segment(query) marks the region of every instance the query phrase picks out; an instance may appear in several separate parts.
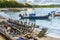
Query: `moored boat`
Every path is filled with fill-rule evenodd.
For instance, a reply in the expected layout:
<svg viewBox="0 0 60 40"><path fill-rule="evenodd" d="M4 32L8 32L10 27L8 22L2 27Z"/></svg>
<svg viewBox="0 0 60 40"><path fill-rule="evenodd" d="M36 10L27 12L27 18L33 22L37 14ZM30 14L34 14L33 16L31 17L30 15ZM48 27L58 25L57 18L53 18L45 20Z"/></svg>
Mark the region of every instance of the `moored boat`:
<svg viewBox="0 0 60 40"><path fill-rule="evenodd" d="M43 16L35 16L35 14L31 14L28 16L21 16L21 14L19 15L21 18L22 19L48 19L50 15L50 14Z"/></svg>
<svg viewBox="0 0 60 40"><path fill-rule="evenodd" d="M52 11L51 13L53 14L51 15L55 17L60 16L60 12Z"/></svg>
<svg viewBox="0 0 60 40"><path fill-rule="evenodd" d="M60 16L60 14L55 14L55 16Z"/></svg>
<svg viewBox="0 0 60 40"><path fill-rule="evenodd" d="M50 17L48 16L37 16L33 17L20 17L23 19L48 19Z"/></svg>

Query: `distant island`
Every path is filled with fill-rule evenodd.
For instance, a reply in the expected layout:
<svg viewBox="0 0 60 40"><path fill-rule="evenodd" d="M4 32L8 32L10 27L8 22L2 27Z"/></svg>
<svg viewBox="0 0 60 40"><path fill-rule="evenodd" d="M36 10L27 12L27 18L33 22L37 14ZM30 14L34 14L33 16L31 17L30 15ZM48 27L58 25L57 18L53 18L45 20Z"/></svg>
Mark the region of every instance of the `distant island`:
<svg viewBox="0 0 60 40"><path fill-rule="evenodd" d="M0 1L0 8L53 8L60 7L60 5L33 5L26 3L22 4L24 3L19 3L15 1L2 1L4 2Z"/></svg>

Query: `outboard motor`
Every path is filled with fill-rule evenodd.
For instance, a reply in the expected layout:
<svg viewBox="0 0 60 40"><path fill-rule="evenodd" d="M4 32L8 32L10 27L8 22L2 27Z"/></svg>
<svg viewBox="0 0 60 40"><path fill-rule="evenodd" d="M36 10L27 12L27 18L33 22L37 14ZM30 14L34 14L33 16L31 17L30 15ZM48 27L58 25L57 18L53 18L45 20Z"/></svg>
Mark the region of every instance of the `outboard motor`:
<svg viewBox="0 0 60 40"><path fill-rule="evenodd" d="M48 13L48 16L52 15L50 14L52 13Z"/></svg>
<svg viewBox="0 0 60 40"><path fill-rule="evenodd" d="M52 17L55 17L55 12L57 11L52 11L51 14Z"/></svg>

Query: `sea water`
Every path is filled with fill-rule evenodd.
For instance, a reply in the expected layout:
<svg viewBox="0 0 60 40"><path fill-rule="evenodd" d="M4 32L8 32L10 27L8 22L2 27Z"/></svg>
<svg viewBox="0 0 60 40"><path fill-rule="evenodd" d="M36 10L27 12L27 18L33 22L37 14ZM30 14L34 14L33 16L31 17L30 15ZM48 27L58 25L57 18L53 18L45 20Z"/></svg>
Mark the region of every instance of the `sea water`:
<svg viewBox="0 0 60 40"><path fill-rule="evenodd" d="M39 20L35 19L37 20L28 20L27 18L27 22L31 21L29 22L31 23L37 23L35 24L39 26L39 28L48 28L48 30L46 34L49 36L53 37L60 38L60 17L56 17L54 18L53 18L49 20L43 20L37 19ZM36 8L32 11L30 10L26 12L28 13L35 13L37 16L48 15L48 13L51 13L51 11L55 11L60 12L60 8ZM10 18L14 20L19 20L20 19L19 14L21 14L25 13L25 11L21 11L19 12L0 12L0 15L4 16L2 17ZM34 11L35 12L33 12L33 11Z"/></svg>

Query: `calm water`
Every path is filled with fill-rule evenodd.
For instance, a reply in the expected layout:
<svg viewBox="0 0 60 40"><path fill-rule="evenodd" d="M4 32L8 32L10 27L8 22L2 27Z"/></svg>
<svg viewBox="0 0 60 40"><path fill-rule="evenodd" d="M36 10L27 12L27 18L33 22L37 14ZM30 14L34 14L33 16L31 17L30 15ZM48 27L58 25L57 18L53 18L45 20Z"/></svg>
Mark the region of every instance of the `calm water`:
<svg viewBox="0 0 60 40"><path fill-rule="evenodd" d="M58 38L60 38L60 17L54 17L56 18L52 18L51 20L36 20L38 19L34 20L27 20L29 19L25 20L27 19L23 20L31 23L36 23L36 25L39 25L41 29L42 28L48 28L47 34L48 33L47 35L50 36ZM20 19L19 14L20 14L29 13L27 14L32 13L36 13L36 15L41 16L39 15L43 16L41 15L46 15L52 11L57 11L58 12L59 11L60 13L60 8L37 8L33 10L29 9L28 9L27 13L26 11L14 12L1 12L0 15L1 15L6 18L11 18L15 20L19 20ZM8 13L9 13L9 14L8 15ZM4 15L3 16L3 14L4 14Z"/></svg>

